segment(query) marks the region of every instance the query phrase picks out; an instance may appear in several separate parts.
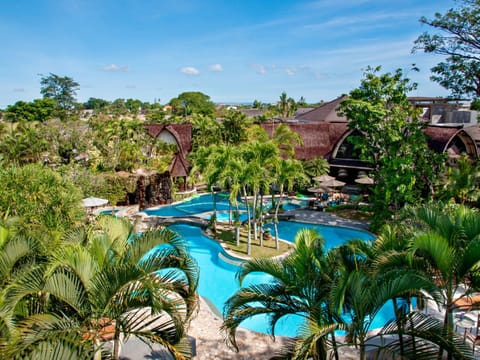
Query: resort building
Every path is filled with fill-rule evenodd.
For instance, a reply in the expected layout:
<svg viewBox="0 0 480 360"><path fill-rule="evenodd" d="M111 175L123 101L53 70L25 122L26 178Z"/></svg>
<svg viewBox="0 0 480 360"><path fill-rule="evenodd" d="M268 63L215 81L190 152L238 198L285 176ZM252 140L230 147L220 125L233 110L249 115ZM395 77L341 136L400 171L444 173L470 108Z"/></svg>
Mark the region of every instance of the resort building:
<svg viewBox="0 0 480 360"><path fill-rule="evenodd" d="M341 97L312 110L299 114L293 118L285 121L291 129L300 135L303 141L303 145L296 148L296 157L301 160L306 160L318 157L324 157L330 163L331 175L342 178L349 182L357 178L359 173L372 170L365 162L359 160L354 151L353 146L349 140L352 135L359 135L355 131L349 128L347 118L338 115L337 111L341 102L346 97ZM428 137L430 148L438 152L443 152L448 154L450 162L454 162L463 152L473 158L478 159L477 142L480 142L480 133L477 120L478 112L463 109L460 102L447 99L418 97L409 99L412 105L422 109L421 118L428 124L424 130ZM279 123L265 123L261 126L270 134Z"/></svg>
<svg viewBox="0 0 480 360"><path fill-rule="evenodd" d="M188 174L190 165L186 158L191 149L192 142L191 133L191 124L170 124L166 125L162 124L150 124L145 126L150 136L161 139L163 142L176 145L178 150L170 166L169 173L172 178L181 178L185 181Z"/></svg>

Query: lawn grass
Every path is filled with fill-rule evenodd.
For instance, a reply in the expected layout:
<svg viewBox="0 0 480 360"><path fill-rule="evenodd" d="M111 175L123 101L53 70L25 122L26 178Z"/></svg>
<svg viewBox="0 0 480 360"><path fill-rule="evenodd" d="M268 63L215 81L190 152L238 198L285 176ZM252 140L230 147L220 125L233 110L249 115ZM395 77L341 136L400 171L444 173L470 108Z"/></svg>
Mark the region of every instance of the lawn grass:
<svg viewBox="0 0 480 360"><path fill-rule="evenodd" d="M247 255L247 233L243 228L240 233L240 244L238 247L236 244L234 229L235 228L223 225L221 226L217 226L217 231L215 237L218 240L224 243L229 250L243 257ZM251 252L251 257L260 257L258 258L272 257L284 254L292 249L292 245L283 241L280 241L280 249L276 251L275 242L275 238L271 236L264 238L263 247L260 246L259 240L255 241L253 239L253 235L252 233Z"/></svg>
<svg viewBox="0 0 480 360"><path fill-rule="evenodd" d="M370 221L373 214L369 206L347 205L340 205L332 207L327 207L325 211L334 213L339 216L347 219L365 221L367 222Z"/></svg>

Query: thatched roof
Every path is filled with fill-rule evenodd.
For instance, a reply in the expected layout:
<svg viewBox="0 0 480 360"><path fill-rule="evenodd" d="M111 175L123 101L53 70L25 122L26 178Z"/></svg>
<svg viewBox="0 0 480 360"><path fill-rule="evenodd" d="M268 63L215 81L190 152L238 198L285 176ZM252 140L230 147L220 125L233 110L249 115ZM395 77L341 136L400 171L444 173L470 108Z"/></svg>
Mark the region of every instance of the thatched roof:
<svg viewBox="0 0 480 360"><path fill-rule="evenodd" d="M144 126L152 137L158 137L163 131L167 131L174 137L178 144L179 152L175 156L170 166L170 173L172 177L187 176L190 165L186 158L187 154L191 151L192 142L191 133L191 124L170 124L166 125L160 124L150 124Z"/></svg>
<svg viewBox="0 0 480 360"><path fill-rule="evenodd" d="M320 122L313 122L309 123L288 123L289 128L300 135L303 141L303 146L297 147L295 148L296 158L302 160L306 160L318 157L330 158L332 152L335 146L349 130L346 123ZM266 130L268 134L272 134L272 126L276 127L279 124L263 123L262 127Z"/></svg>
<svg viewBox="0 0 480 360"><path fill-rule="evenodd" d="M183 177L188 176L189 163L179 154L177 153L174 158L170 166L170 173L172 177Z"/></svg>
<svg viewBox="0 0 480 360"><path fill-rule="evenodd" d="M445 151L448 144L457 134L463 131L463 129L458 127L429 126L427 126L424 131L428 138L428 144L431 149L437 152L441 152Z"/></svg>
<svg viewBox="0 0 480 360"><path fill-rule="evenodd" d="M150 135L155 138L159 136L163 131L168 131L176 140L178 144L180 152L182 153L184 157L191 151L191 145L192 141L191 134L191 124L170 124L166 125L162 124L146 124L145 127Z"/></svg>

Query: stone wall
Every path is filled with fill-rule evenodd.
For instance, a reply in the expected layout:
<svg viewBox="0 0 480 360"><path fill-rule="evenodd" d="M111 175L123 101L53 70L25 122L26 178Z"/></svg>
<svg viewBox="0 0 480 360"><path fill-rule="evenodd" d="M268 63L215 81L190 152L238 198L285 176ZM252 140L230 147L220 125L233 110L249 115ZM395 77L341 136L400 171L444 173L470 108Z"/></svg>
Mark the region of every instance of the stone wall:
<svg viewBox="0 0 480 360"><path fill-rule="evenodd" d="M172 199L172 184L169 171L161 174L154 172L150 173L132 174L128 175L136 178L136 187L134 191L125 195L125 205L129 205L138 204L140 210L157 205L171 203Z"/></svg>

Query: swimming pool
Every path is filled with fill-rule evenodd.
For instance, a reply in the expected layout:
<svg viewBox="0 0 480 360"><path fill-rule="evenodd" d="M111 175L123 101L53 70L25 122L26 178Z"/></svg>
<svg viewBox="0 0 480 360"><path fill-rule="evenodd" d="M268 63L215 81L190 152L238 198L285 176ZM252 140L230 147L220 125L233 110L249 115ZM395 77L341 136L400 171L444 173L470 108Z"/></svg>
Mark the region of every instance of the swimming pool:
<svg viewBox="0 0 480 360"><path fill-rule="evenodd" d="M188 244L190 253L196 260L200 269L200 278L198 290L199 294L215 306L218 311L222 313L225 302L240 288L235 276L239 268L237 260L231 258L218 243L204 235L199 227L182 224L176 224L169 227L185 238ZM282 221L279 230L280 237L287 237L289 230L288 225L294 225L295 232L298 226L316 229L326 240L325 244L328 249L338 242L353 238L358 238L368 240L374 238L370 233L358 230L328 226L308 224L299 224L291 222ZM298 328L304 319L300 316L293 315L282 318L277 324L275 334L281 336L295 336ZM243 328L263 333L268 333L266 319L262 314L241 323ZM390 303L385 305L375 318L370 327L372 329L381 327L393 318L393 307ZM263 283L271 281L270 275L255 273L248 276L245 280L243 285ZM340 235L341 241L335 238Z"/></svg>
<svg viewBox="0 0 480 360"><path fill-rule="evenodd" d="M188 244L192 257L196 259L200 269L200 277L198 291L201 296L205 298L222 314L225 302L240 288L235 276L239 268L239 261L230 257L218 243L204 235L199 227L182 224L176 224L169 227L184 237ZM279 237L292 243L298 230L302 228L312 228L325 238L325 249L328 250L344 243L353 238L367 240L371 240L375 237L370 233L359 230L334 226L286 221L281 220L278 225ZM143 211L152 216L195 216L209 218L213 210L213 198L211 194L205 194L174 205L168 205ZM295 336L298 328L304 319L300 316L292 315L283 318L277 323L275 333L280 336ZM393 318L393 306L388 302L372 321L370 329L380 328ZM266 318L263 314L242 322L241 327L263 333L268 333ZM229 202L226 196L217 194L215 198L217 211L217 220L222 221L228 221ZM248 275L243 285L263 283L271 281L269 275L258 273ZM294 209L306 206L306 201L287 201L282 204L284 210ZM246 219L245 207L240 202L241 218ZM272 230L273 224L265 225ZM268 209L269 201L265 205Z"/></svg>
<svg viewBox="0 0 480 360"><path fill-rule="evenodd" d="M209 218L214 210L213 198L213 194L204 194L191 198L176 204L159 206L155 208L143 210L143 212L150 216L162 216L175 217L196 216L204 218ZM230 206L228 198L225 193L217 193L215 196L217 215L217 221L228 221L229 217L228 213L230 209ZM285 211L300 208L306 206L306 201L286 199L282 201L282 206ZM238 205L240 213L241 213L240 218L241 221L247 220L246 209L245 205L239 200ZM264 206L267 211L271 206L271 200L264 200ZM235 210L233 207L231 211Z"/></svg>

